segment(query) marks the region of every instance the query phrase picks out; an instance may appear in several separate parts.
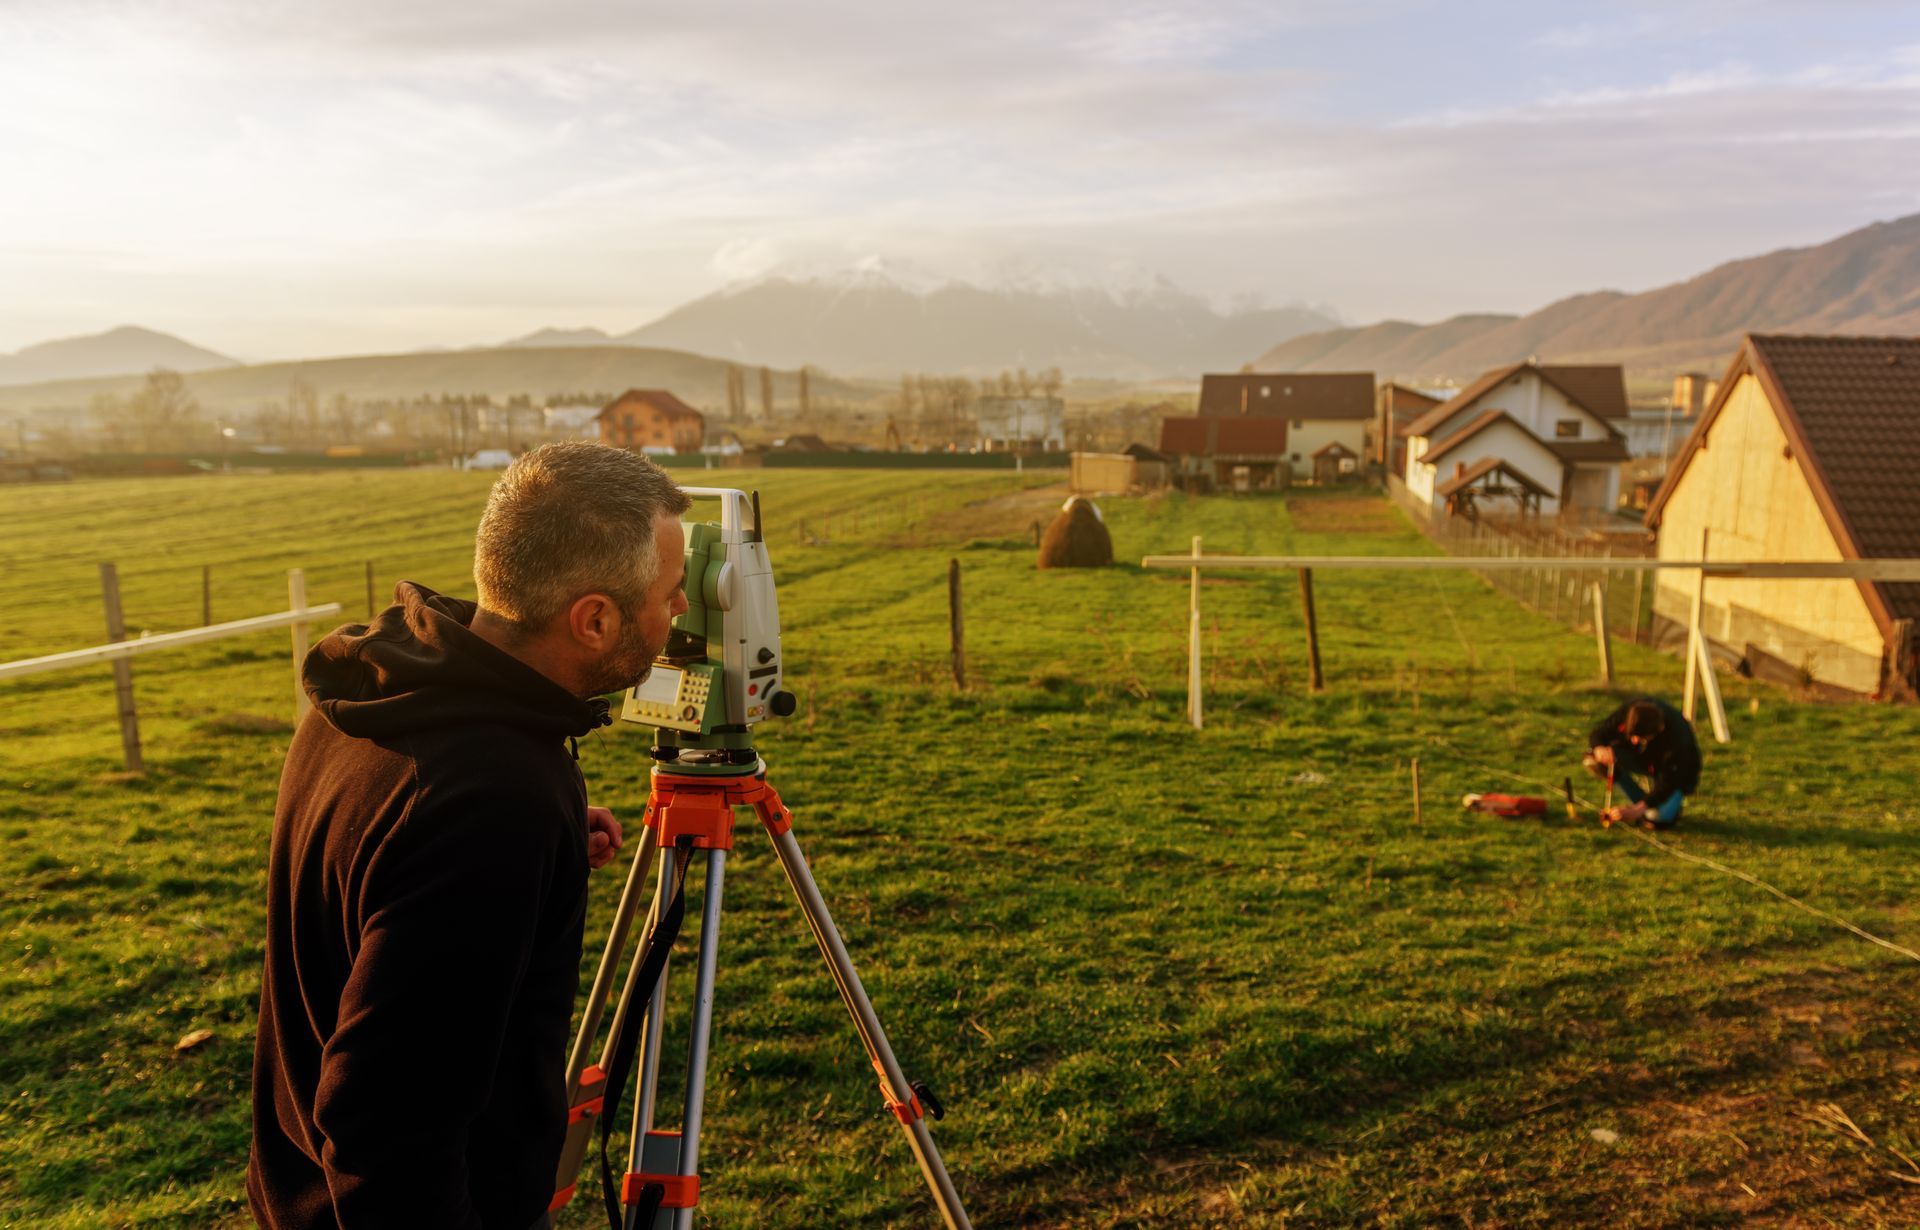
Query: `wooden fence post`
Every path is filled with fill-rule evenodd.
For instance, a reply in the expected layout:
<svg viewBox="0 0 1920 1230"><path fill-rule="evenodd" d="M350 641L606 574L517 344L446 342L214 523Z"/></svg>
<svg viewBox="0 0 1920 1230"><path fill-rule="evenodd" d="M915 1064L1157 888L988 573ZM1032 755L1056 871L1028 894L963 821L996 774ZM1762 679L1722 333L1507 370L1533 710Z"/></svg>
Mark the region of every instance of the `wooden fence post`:
<svg viewBox="0 0 1920 1230"><path fill-rule="evenodd" d="M126 771L136 775L144 772L130 660L122 658L113 662L117 710ZM115 563L104 562L99 565L109 642L119 643L126 639L120 591Z"/></svg>
<svg viewBox="0 0 1920 1230"><path fill-rule="evenodd" d="M1699 656L1698 666L1703 693L1706 699L1715 740L1722 744L1730 743L1730 731L1716 676L1713 669L1710 650L1706 638L1702 637L1694 642Z"/></svg>
<svg viewBox="0 0 1920 1230"><path fill-rule="evenodd" d="M1413 797L1414 824L1420 827L1422 820L1421 789L1419 759L1415 756L1411 761L1411 773Z"/></svg>
<svg viewBox="0 0 1920 1230"><path fill-rule="evenodd" d="M295 724L306 714L310 704L303 685L302 667L307 650L308 624L301 622L291 625L292 668L295 703ZM295 568L288 571L289 610L304 611L308 604L304 569Z"/></svg>
<svg viewBox="0 0 1920 1230"><path fill-rule="evenodd" d="M365 581L368 619L370 623L376 613L374 565L370 559L365 561Z"/></svg>
<svg viewBox="0 0 1920 1230"><path fill-rule="evenodd" d="M1299 582L1309 653L1310 677L1310 691L1317 693L1325 690L1317 632L1317 625L1313 592L1312 569L1303 568L1298 571Z"/></svg>
<svg viewBox="0 0 1920 1230"><path fill-rule="evenodd" d="M950 633L951 667L956 689L965 690L964 633L960 566L955 558L950 560L948 575L950 614Z"/></svg>
<svg viewBox="0 0 1920 1230"><path fill-rule="evenodd" d="M202 626L208 626L212 624L211 611L211 564L203 564L202 573Z"/></svg>
<svg viewBox="0 0 1920 1230"><path fill-rule="evenodd" d="M1709 529L1702 528L1699 559L1702 566L1697 572L1688 625L1682 714L1691 722L1695 716L1695 697L1698 665L1701 659L1699 648L1703 638L1702 621L1706 575L1705 565L1708 555Z"/></svg>
<svg viewBox="0 0 1920 1230"><path fill-rule="evenodd" d="M1591 588L1594 616L1594 622L1602 681L1610 685L1614 683L1614 669L1607 620L1605 589L1603 582L1594 581Z"/></svg>
<svg viewBox="0 0 1920 1230"><path fill-rule="evenodd" d="M1646 574L1643 569L1635 569L1634 574L1633 599L1630 615L1630 637L1633 644L1642 644L1642 621L1641 612Z"/></svg>
<svg viewBox="0 0 1920 1230"><path fill-rule="evenodd" d="M1202 550L1202 537L1197 535L1192 538L1192 555L1196 561L1191 570L1190 587L1188 707L1188 719L1195 730L1203 728L1200 593L1201 570L1198 563Z"/></svg>

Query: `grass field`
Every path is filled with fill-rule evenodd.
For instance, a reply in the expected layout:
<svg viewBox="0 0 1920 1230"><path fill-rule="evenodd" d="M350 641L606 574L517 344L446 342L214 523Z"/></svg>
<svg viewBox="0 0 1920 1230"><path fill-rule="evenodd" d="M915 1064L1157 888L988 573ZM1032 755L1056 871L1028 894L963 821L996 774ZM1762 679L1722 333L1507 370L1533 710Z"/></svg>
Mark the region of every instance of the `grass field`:
<svg viewBox="0 0 1920 1230"><path fill-rule="evenodd" d="M762 472L798 715L765 728L762 748L898 1052L950 1107L935 1133L980 1226L1920 1225L1920 1030L1920 970L1762 892L1591 824L1476 819L1457 809L1464 790L1533 789L1575 770L1583 730L1616 696L1592 685L1592 641L1524 610L1467 575L1325 573L1317 593L1329 692L1309 696L1293 577L1218 578L1207 584L1208 729L1183 725L1186 578L1123 566L1097 572L1035 572L1029 527L1060 499L1036 475ZM125 778L104 668L0 686L0 1225L239 1226L269 817L292 704L285 632L136 661L149 774ZM0 662L101 640L97 561L120 563L132 627L157 631L199 622L201 564L213 564L217 620L281 608L287 567L305 566L314 598L364 608L363 564L462 594L486 476L436 473L176 479L0 490ZM933 1225L919 1179L764 841L747 831L730 869L704 1151L703 1224L721 1228ZM1733 745L1709 748L1706 785L1673 844L1735 865L1909 947L1920 941L1913 872L1920 852L1920 711L1808 704L1730 679ZM1214 552L1397 553L1429 549L1380 498L1165 498L1106 503L1119 558L1180 551L1197 532ZM637 819L646 764L640 731L607 730L581 745L595 800ZM945 568L964 568L972 687L957 694L947 678ZM1617 645L1620 691L1678 691L1675 659ZM596 879L587 962L619 888L613 867ZM1414 823L1407 761L1420 757L1424 823ZM176 1039L204 1027L215 1040L176 1054Z"/></svg>

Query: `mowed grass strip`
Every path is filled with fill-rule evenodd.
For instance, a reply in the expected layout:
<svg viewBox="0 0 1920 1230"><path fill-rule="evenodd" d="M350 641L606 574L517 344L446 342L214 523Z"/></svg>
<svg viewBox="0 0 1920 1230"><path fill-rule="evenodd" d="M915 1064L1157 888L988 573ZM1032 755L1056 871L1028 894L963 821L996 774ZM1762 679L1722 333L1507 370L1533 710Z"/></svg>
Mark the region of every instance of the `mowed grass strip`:
<svg viewBox="0 0 1920 1230"><path fill-rule="evenodd" d="M1757 891L1593 826L1469 818L1456 805L1467 789L1537 789L1575 770L1583 729L1627 690L1678 691L1675 659L1618 645L1619 693L1592 686L1593 644L1459 574L1323 573L1316 581L1328 693L1309 697L1295 580L1285 573L1211 577L1203 588L1209 727L1184 727L1186 576L1133 566L1202 534L1209 552L1409 553L1430 550L1380 499L1157 498L1103 501L1121 565L1097 572L1035 572L1031 530L1063 497L1032 475L715 472L764 491L799 714L765 728L762 744L826 894L910 1075L931 1081L952 1110L935 1131L979 1225L1911 1224L1919 1207L1899 1156L1920 1157L1917 970ZM246 1224L241 1189L268 819L292 705L284 632L136 662L151 772L124 779L104 669L0 685L0 1223L53 1226ZM337 475L139 481L0 491L0 660L99 640L98 559L120 561L135 628L197 623L200 563L215 566L217 618L278 609L287 566L306 566L314 598L364 606L363 564L463 594L487 475ZM704 1154L703 1219L716 1227L931 1225L919 1179L763 839L746 829L730 867ZM1735 744L1708 750L1708 786L1676 840L1911 945L1917 937L1914 710L1806 704L1730 679ZM617 728L581 745L594 797L635 820L645 791L644 731ZM960 559L967 604L969 690L956 694L948 675L945 571ZM612 869L596 882L588 967L619 887ZM1408 761L1420 757L1424 824L1413 825ZM215 1040L180 1055L174 1042L198 1027ZM1836 1125L1836 1105L1872 1144Z"/></svg>

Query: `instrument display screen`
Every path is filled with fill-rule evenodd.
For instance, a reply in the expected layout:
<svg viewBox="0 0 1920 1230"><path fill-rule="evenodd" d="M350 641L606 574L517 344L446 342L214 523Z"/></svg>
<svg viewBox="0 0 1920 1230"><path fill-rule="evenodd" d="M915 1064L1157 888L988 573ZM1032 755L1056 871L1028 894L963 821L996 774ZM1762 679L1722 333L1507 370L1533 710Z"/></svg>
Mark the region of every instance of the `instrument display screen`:
<svg viewBox="0 0 1920 1230"><path fill-rule="evenodd" d="M637 700L667 705L674 705L678 698L682 674L678 668L655 664L647 677L634 688L634 695Z"/></svg>

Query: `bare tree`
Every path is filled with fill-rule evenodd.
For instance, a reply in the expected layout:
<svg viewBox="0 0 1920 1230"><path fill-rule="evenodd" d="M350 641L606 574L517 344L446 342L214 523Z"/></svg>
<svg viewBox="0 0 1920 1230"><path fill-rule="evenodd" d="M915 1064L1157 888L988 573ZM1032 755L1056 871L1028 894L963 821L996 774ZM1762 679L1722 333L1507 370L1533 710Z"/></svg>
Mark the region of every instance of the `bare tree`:
<svg viewBox="0 0 1920 1230"><path fill-rule="evenodd" d="M1039 388L1043 396L1051 399L1059 396L1064 383L1063 371L1059 367L1054 366L1041 373L1038 379Z"/></svg>
<svg viewBox="0 0 1920 1230"><path fill-rule="evenodd" d="M728 364L726 371L726 393L729 423L739 424L745 417L745 402L744 373L738 365Z"/></svg>
<svg viewBox="0 0 1920 1230"><path fill-rule="evenodd" d="M328 417L331 429L342 443L352 444L357 434L358 420L358 411L353 401L345 393L338 393L330 400Z"/></svg>
<svg viewBox="0 0 1920 1230"><path fill-rule="evenodd" d="M811 366L803 364L797 372L799 412L803 419L810 417L812 407L810 391L810 378Z"/></svg>
<svg viewBox="0 0 1920 1230"><path fill-rule="evenodd" d="M147 374L144 385L127 401L127 415L139 436L143 451L152 452L161 447L187 444L201 410L180 373L167 368L156 368Z"/></svg>
<svg viewBox="0 0 1920 1230"><path fill-rule="evenodd" d="M764 366L760 367L760 391L762 418L769 421L773 418L773 388L772 375L769 367Z"/></svg>
<svg viewBox="0 0 1920 1230"><path fill-rule="evenodd" d="M112 451L121 451L126 448L133 429L125 402L115 395L103 392L95 395L90 402L89 417L94 426L103 433Z"/></svg>
<svg viewBox="0 0 1920 1230"><path fill-rule="evenodd" d="M309 381L302 377L295 377L290 384L288 399L288 412L293 431L300 434L302 443L309 448L316 447L321 440L320 397L317 388Z"/></svg>

